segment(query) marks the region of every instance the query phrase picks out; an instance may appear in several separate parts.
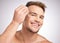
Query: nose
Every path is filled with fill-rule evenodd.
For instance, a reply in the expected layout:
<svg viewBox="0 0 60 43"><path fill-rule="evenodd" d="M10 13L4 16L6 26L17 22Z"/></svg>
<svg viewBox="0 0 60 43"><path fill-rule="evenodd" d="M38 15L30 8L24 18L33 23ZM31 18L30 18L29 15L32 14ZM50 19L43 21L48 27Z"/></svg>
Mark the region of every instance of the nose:
<svg viewBox="0 0 60 43"><path fill-rule="evenodd" d="M35 21L39 23L40 22L40 18L38 17L36 17Z"/></svg>

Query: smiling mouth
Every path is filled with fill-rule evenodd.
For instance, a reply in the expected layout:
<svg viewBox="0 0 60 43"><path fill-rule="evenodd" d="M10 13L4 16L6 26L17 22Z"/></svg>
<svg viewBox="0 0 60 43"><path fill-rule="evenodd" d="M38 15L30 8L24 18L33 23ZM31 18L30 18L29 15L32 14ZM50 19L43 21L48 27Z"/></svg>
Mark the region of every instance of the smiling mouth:
<svg viewBox="0 0 60 43"><path fill-rule="evenodd" d="M37 28L41 25L35 22L31 22L32 26L36 28Z"/></svg>

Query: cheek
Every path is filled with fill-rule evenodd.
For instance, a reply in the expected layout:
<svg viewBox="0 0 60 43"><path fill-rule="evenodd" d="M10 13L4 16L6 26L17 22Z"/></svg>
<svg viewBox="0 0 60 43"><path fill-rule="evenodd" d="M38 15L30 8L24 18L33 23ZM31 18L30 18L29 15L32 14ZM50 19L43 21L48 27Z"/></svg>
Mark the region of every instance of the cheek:
<svg viewBox="0 0 60 43"><path fill-rule="evenodd" d="M43 25L43 20L40 20L41 25Z"/></svg>
<svg viewBox="0 0 60 43"><path fill-rule="evenodd" d="M32 23L33 19L31 16L27 16L25 22L26 20L25 24L26 23L28 27L31 26L31 21Z"/></svg>
<svg viewBox="0 0 60 43"><path fill-rule="evenodd" d="M43 20L40 20L41 23L43 23Z"/></svg>
<svg viewBox="0 0 60 43"><path fill-rule="evenodd" d="M35 17L29 16L29 20L30 22L35 20Z"/></svg>

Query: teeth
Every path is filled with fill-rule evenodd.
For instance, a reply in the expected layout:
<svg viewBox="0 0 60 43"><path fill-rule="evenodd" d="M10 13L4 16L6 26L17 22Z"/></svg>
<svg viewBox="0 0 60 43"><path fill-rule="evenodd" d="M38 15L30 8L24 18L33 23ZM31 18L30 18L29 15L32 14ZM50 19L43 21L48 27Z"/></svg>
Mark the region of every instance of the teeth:
<svg viewBox="0 0 60 43"><path fill-rule="evenodd" d="M31 22L32 26L37 27L38 27L40 26L41 25L35 22Z"/></svg>
<svg viewBox="0 0 60 43"><path fill-rule="evenodd" d="M31 24L35 27L38 27L38 24Z"/></svg>

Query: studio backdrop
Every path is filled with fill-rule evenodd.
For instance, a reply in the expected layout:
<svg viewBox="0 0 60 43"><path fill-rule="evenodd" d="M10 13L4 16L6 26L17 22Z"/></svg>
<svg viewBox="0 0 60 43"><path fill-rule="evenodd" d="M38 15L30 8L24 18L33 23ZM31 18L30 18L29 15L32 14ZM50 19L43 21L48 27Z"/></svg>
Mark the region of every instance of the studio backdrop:
<svg viewBox="0 0 60 43"><path fill-rule="evenodd" d="M46 11L44 15L45 15L44 22L42 27L39 31L38 34L40 34L45 37L49 40L54 43L60 43L60 0L0 0L0 34L2 34L6 28L10 23L12 20L14 13L15 7L16 9L19 5L23 4L24 5L29 1L41 1L42 2L47 6ZM22 27L22 24L21 24L18 29L19 31Z"/></svg>

